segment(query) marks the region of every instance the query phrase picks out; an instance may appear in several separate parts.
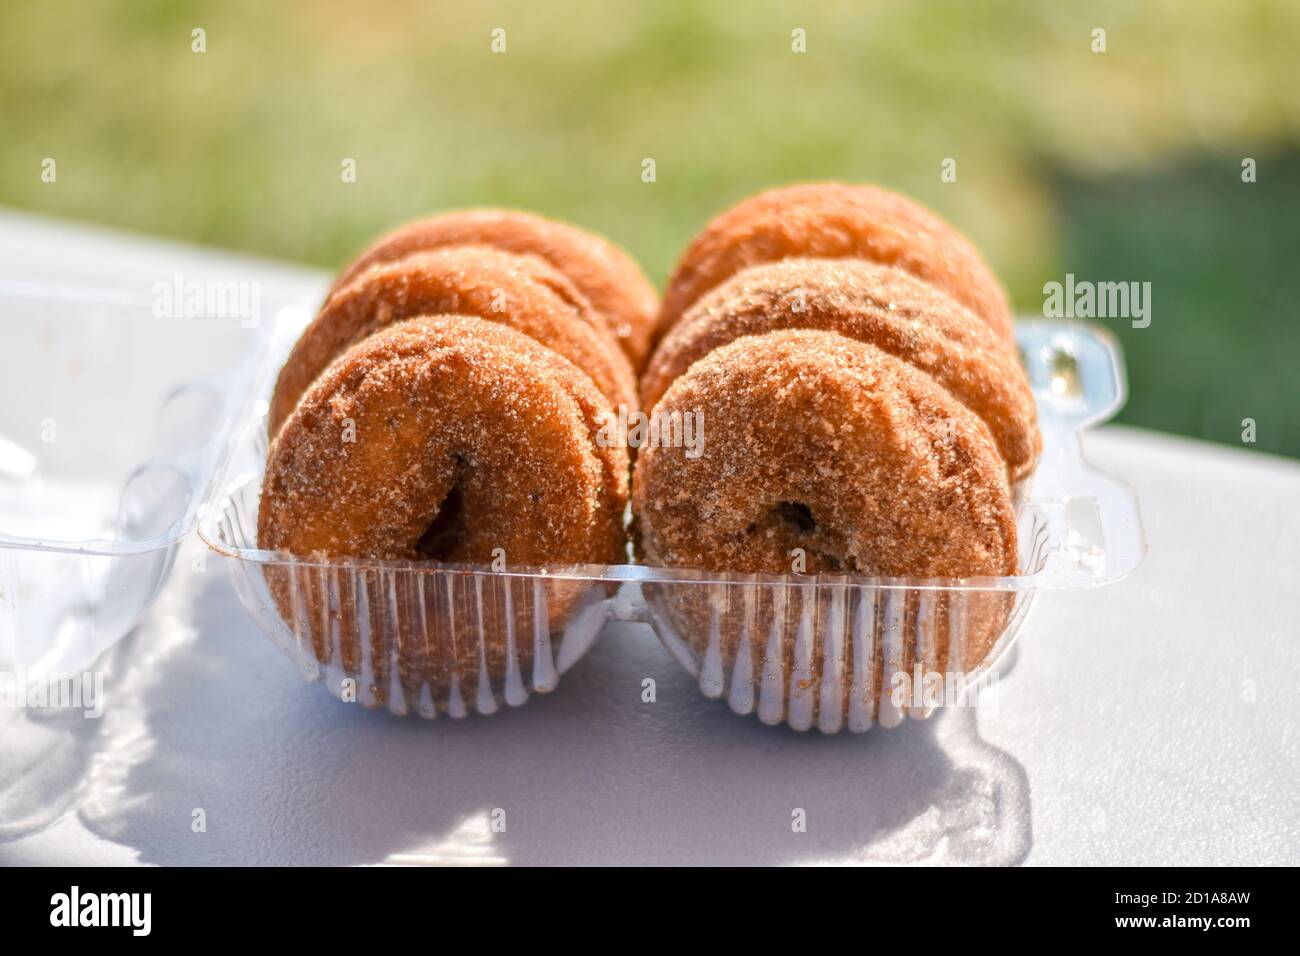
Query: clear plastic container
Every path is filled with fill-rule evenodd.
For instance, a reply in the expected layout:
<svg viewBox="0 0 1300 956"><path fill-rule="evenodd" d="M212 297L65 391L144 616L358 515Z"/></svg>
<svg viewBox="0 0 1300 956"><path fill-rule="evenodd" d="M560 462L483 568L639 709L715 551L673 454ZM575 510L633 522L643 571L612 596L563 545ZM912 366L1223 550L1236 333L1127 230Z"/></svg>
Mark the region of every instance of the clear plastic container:
<svg viewBox="0 0 1300 956"><path fill-rule="evenodd" d="M167 307L145 287L77 287L62 283L0 278L0 601L0 672L30 682L80 673L134 625L160 589L183 537L194 529L201 504L235 431L252 416L257 369L270 358L271 315L287 303L261 302L257 321L201 317L201 311Z"/></svg>
<svg viewBox="0 0 1300 956"><path fill-rule="evenodd" d="M1045 451L1035 475L1017 490L1022 573L1016 577L954 581L887 580L805 575L733 575L625 565L494 569L422 562L306 561L255 547L257 502L266 453L265 412L276 372L310 314L311 301L263 301L258 322L206 316L158 317L157 301L137 287L87 287L0 278L0 398L0 670L29 680L80 673L134 625L163 584L183 538L197 526L210 546L230 558L240 597L263 631L314 680L323 680L333 693L395 712L426 715L488 713L552 689L612 620L646 622L707 696L725 698L735 711L800 728L860 730L929 714L931 702L892 694L898 678L916 672L960 677L958 691L968 693L1018 635L1039 591L1092 587L1118 579L1136 566L1144 549L1136 501L1123 484L1086 466L1076 433L1111 416L1123 402L1124 386L1117 350L1108 335L1087 326L1054 322L1022 322L1018 336L1039 404ZM971 633L985 641L971 654Z"/></svg>
<svg viewBox="0 0 1300 956"><path fill-rule="evenodd" d="M1045 450L1034 476L1017 488L1021 574L1010 577L952 580L878 579L820 575L735 575L630 565L493 569L422 562L361 560L313 561L257 549L256 516L267 447L264 416L272 379L264 375L257 386L262 399L236 429L199 528L209 546L230 558L240 598L264 632L313 681L322 680L335 696L403 714L466 716L524 703L532 692L550 691L612 620L645 622L709 697L724 698L734 711L800 729L860 731L929 715L936 706L969 701L980 680L1019 635L1036 596L1044 590L1089 588L1116 580L1136 567L1145 549L1135 497L1124 484L1089 467L1080 454L1078 432L1111 416L1123 403L1125 387L1117 346L1105 332L1081 324L1033 321L1019 324L1018 339L1038 402ZM282 360L291 337L271 346L273 368Z"/></svg>

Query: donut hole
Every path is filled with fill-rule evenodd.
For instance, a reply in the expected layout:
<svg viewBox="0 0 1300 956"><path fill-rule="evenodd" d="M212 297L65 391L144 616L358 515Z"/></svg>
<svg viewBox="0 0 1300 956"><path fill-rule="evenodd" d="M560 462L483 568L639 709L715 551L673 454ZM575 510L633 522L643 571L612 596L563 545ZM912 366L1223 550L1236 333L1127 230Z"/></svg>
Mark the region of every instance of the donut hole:
<svg viewBox="0 0 1300 956"><path fill-rule="evenodd" d="M844 554L844 542L830 528L820 525L808 504L792 501L779 501L746 529L747 536L762 533L774 535L779 553L786 555L794 548L802 549L808 561L808 566L824 572L835 573L857 572L857 562L851 557Z"/></svg>
<svg viewBox="0 0 1300 956"><path fill-rule="evenodd" d="M810 535L815 533L817 529L817 524L810 508L805 503L784 501L778 503L773 509L774 516L791 531L803 535Z"/></svg>
<svg viewBox="0 0 1300 956"><path fill-rule="evenodd" d="M448 560L454 552L465 529L465 518L464 497L459 486L455 484L440 504L435 516L417 542L416 549L421 556L429 560L442 561Z"/></svg>

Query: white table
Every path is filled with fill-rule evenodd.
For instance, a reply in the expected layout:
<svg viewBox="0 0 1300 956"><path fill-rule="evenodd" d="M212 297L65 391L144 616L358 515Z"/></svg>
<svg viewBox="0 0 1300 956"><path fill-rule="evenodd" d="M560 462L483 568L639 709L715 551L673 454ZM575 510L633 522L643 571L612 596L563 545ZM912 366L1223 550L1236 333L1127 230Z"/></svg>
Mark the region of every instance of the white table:
<svg viewBox="0 0 1300 956"><path fill-rule="evenodd" d="M1190 864L1300 863L1300 614L1300 464L1264 455L1111 426L1088 435L1086 449L1094 464L1125 477L1139 493L1150 551L1131 578L1100 591L1044 594L990 701L892 730L830 737L765 726L706 699L643 625L615 624L552 694L489 718L429 722L364 711L307 685L247 619L219 558L191 571L196 539L186 542L169 583L143 624L104 659L108 706L101 720L0 711L0 863L524 863L804 863L879 862ZM190 272L202 271L205 253L0 214L0 247L41 260L40 241L82 250L81 259L117 274L151 257L184 257ZM286 283L319 283L319 273L249 264ZM640 703L641 679L658 682L658 702ZM791 832L793 809L806 810L807 832ZM206 832L194 832L195 809L202 809ZM504 810L504 833L490 824Z"/></svg>

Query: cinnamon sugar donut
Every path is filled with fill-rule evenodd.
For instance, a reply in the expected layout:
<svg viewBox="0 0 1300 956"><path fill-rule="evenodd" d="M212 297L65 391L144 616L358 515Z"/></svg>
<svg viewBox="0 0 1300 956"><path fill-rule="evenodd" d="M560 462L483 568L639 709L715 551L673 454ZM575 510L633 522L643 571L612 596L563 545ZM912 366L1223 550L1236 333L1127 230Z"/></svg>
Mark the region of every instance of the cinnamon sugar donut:
<svg viewBox="0 0 1300 956"><path fill-rule="evenodd" d="M1007 351L984 321L948 296L897 268L854 259L788 259L744 269L705 294L674 324L657 348L640 382L644 407L652 409L672 382L709 352L743 336L790 328L821 329L870 343L925 372L984 421L989 428L1014 482L1032 471L1041 445L1032 390L1016 356Z"/></svg>
<svg viewBox="0 0 1300 956"><path fill-rule="evenodd" d="M706 438L696 459L673 447L643 448L635 466L633 501L642 548L654 564L744 572L788 572L790 550L801 546L808 554L807 570L870 576L955 577L1013 574L1016 566L1016 528L1005 469L987 426L927 375L872 345L824 331L785 330L744 338L714 350L674 382L655 409L664 413L702 412Z"/></svg>
<svg viewBox="0 0 1300 956"><path fill-rule="evenodd" d="M603 322L569 281L538 257L516 255L488 247L454 246L415 253L365 269L335 291L298 340L277 380L268 415L269 434L274 435L307 388L332 360L353 344L386 325L416 315L458 314L503 322L548 347L588 374L605 396L609 406L636 406L635 380L628 360L607 335Z"/></svg>
<svg viewBox="0 0 1300 956"><path fill-rule="evenodd" d="M589 378L570 363L511 327L477 318L438 316L410 319L381 329L342 353L309 388L271 444L258 515L258 546L308 558L299 565L267 565L267 581L284 617L299 634L309 635L318 659L328 662L337 644L349 674L367 654L377 668L375 684L383 689L394 647L403 685L417 689L423 682L471 684L484 660L489 674L500 675L508 664L507 632L525 668L531 656L530 634L560 630L583 588L560 584L551 589L546 622L532 621L528 595L516 595L512 601L479 602L478 620L451 616L437 587L424 593L416 575L311 566L310 559L340 557L487 563L502 553L509 566L616 562L623 557L628 458L623 447L603 447L597 436L607 411L605 400ZM408 609L394 619L375 620L395 608Z"/></svg>
<svg viewBox="0 0 1300 956"><path fill-rule="evenodd" d="M639 368L649 349L658 303L657 294L631 257L608 240L568 224L518 211L484 209L452 212L410 223L378 239L341 274L330 292L338 291L371 265L404 257L411 252L452 245L486 245L510 252L538 256L567 277L586 298L607 325L635 369Z"/></svg>
<svg viewBox="0 0 1300 956"><path fill-rule="evenodd" d="M904 197L876 186L815 183L772 189L748 199L715 218L691 243L679 262L665 292L655 332L657 342L698 298L745 267L789 257L858 258L896 266L942 290L986 321L1009 348L1013 348L1011 312L1003 288L971 243L937 215Z"/></svg>
<svg viewBox="0 0 1300 956"><path fill-rule="evenodd" d="M932 578L1014 575L1018 564L1016 524L1005 467L986 424L926 374L870 344L827 331L783 330L738 339L714 350L674 381L656 407L655 414L702 413L705 439L696 458L673 446L642 448L634 468L633 503L639 551L649 564L744 573L790 573L794 549L802 549L807 574ZM786 659L794 654L800 615L773 608L799 587L761 587L753 607L719 607L709 587L646 584L651 596L663 599L683 640L702 658L711 633L717 635L725 666L737 660L739 641L749 640L748 657L760 667L774 632ZM979 592L962 596L960 660L970 667L982 660L1002 632L1009 604L1004 593ZM940 592L926 620L939 621L930 664L943 671L952 660L947 596ZM912 623L917 618L917 592L907 595ZM814 628L824 626L824 616L812 616Z"/></svg>

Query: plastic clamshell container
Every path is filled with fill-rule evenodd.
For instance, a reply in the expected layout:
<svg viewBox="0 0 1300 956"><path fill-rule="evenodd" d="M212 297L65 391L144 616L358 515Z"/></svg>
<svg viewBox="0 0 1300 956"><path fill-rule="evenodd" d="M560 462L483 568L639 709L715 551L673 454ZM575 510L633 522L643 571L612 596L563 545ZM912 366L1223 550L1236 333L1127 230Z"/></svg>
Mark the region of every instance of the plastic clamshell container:
<svg viewBox="0 0 1300 956"><path fill-rule="evenodd" d="M1031 606L1042 590L1090 588L1116 580L1137 567L1145 548L1135 496L1123 483L1091 468L1082 457L1077 433L1112 416L1124 402L1125 384L1117 346L1103 330L1075 323L1028 321L1017 326L1018 340L1037 400L1045 449L1035 474L1016 488L1021 573L1011 577L931 580L788 574L744 575L627 565L498 569L417 561L308 560L256 547L257 508L267 448L264 416L272 378L260 380L258 410L239 427L198 529L211 548L229 557L240 598L269 639L297 664L308 681L322 680L334 695L401 714L460 717L524 703L532 692L551 691L612 620L645 622L709 697L725 699L734 711L800 729L860 731L925 716L949 701L908 683L909 675L937 675L964 698L1020 634Z"/></svg>
<svg viewBox="0 0 1300 956"><path fill-rule="evenodd" d="M68 284L0 278L0 612L0 671L27 682L76 674L89 668L102 652L132 628L159 591L184 536L193 530L204 498L233 433L251 414L252 389L260 364L267 361L274 321L206 317L175 317L142 289L120 286L73 287Z"/></svg>

